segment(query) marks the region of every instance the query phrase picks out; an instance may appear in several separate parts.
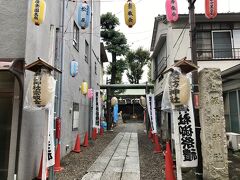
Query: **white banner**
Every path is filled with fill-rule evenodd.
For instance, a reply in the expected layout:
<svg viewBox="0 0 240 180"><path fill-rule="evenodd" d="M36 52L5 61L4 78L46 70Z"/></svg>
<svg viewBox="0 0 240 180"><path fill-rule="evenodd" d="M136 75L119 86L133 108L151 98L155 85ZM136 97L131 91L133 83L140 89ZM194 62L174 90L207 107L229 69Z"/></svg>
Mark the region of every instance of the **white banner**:
<svg viewBox="0 0 240 180"><path fill-rule="evenodd" d="M47 167L53 166L55 163L55 152L54 135L54 102L53 104L50 108L49 106L48 123L48 141L47 158Z"/></svg>
<svg viewBox="0 0 240 180"><path fill-rule="evenodd" d="M152 133L157 133L156 123L156 119L155 106L155 101L154 94L148 94L146 95L147 101L147 106L149 117L152 130Z"/></svg>
<svg viewBox="0 0 240 180"><path fill-rule="evenodd" d="M54 104L55 94L54 92L53 95L51 103L48 107L48 138L47 143L48 141L47 158L47 167L53 166L55 163L55 152L54 135ZM54 86L53 84L54 90L55 93L56 85L56 81L54 79Z"/></svg>
<svg viewBox="0 0 240 180"><path fill-rule="evenodd" d="M101 113L101 103L100 90L94 90L93 93L93 127L98 127L96 128L100 129L100 125Z"/></svg>
<svg viewBox="0 0 240 180"><path fill-rule="evenodd" d="M175 138L179 138L175 141L180 143L175 144L181 147L177 148L180 149L180 166L183 167L197 167L198 163L198 158L197 153L196 142L195 127L195 123L193 110L192 99L190 95L188 106L185 110L173 110L173 116L174 126L178 128L174 129L178 131L173 133L175 133Z"/></svg>

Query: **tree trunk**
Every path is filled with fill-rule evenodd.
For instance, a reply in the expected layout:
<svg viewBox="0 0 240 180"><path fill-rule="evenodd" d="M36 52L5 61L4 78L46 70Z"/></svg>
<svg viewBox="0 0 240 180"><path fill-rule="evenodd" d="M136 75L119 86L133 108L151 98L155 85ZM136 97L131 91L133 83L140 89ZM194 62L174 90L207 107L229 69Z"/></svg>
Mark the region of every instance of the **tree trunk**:
<svg viewBox="0 0 240 180"><path fill-rule="evenodd" d="M111 80L111 84L115 84L116 78L116 53L112 53L112 67Z"/></svg>

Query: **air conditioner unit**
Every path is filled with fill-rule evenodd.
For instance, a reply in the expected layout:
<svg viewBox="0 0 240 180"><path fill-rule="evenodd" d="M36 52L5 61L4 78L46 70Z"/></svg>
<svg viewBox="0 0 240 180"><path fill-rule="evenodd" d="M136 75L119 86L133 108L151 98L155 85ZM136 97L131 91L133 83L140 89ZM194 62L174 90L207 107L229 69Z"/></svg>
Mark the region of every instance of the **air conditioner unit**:
<svg viewBox="0 0 240 180"><path fill-rule="evenodd" d="M228 145L228 148L235 150L233 151L240 150L240 134L231 132L226 132Z"/></svg>

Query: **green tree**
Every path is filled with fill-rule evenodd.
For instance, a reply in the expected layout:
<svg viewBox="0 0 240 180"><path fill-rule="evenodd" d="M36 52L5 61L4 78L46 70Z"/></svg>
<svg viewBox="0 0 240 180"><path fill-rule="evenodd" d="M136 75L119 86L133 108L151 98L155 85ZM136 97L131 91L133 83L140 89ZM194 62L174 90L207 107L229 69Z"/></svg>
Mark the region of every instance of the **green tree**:
<svg viewBox="0 0 240 180"><path fill-rule="evenodd" d="M135 51L129 51L126 56L127 68L128 66L127 75L128 79L131 84L139 84L139 80L142 78L143 70L143 66L147 64L150 59L150 55L149 51L145 50L141 47L140 47Z"/></svg>
<svg viewBox="0 0 240 180"><path fill-rule="evenodd" d="M122 59L118 60L116 62L117 73L116 71L116 83L122 83L122 77L125 70L127 70L126 62ZM107 68L106 74L107 73L109 75L111 75L112 71L112 64L110 64Z"/></svg>
<svg viewBox="0 0 240 180"><path fill-rule="evenodd" d="M120 25L119 24L119 20L116 16L109 12L108 13L101 15L101 36L105 44L107 51L111 53L112 57L112 61L110 66L111 68L111 84L115 84L117 79L117 75L123 74L120 72L119 74L117 67L117 56L122 56L126 54L128 52L129 48L127 44L127 40L124 34L120 32L115 30L116 26Z"/></svg>
<svg viewBox="0 0 240 180"><path fill-rule="evenodd" d="M127 68L125 60L121 59L119 60L117 60L116 63L116 69L117 69L116 73L116 77L115 81L116 79L115 83L117 84L121 84L123 83L122 81L122 77L124 72ZM110 64L107 68L106 74L107 73L109 75L111 75L112 71L112 64ZM125 90L121 89L117 90L114 90L114 94L119 94L125 92Z"/></svg>

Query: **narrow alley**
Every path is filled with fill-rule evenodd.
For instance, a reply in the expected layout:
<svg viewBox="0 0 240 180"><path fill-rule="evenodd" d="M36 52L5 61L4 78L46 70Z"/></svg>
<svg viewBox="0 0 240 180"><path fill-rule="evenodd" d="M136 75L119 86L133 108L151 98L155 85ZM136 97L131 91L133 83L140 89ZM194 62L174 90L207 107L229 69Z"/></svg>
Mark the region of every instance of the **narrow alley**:
<svg viewBox="0 0 240 180"><path fill-rule="evenodd" d="M165 179L165 162L164 157L165 147L165 143L160 140L162 153L153 153L154 147L152 142L148 137L145 125L142 121L136 121L132 120L125 123L121 123L111 131L104 132L104 135L98 135L96 141L90 140L90 147L85 147L81 146L81 153L70 153L61 160L61 166L65 169L56 175L56 180L109 180L140 180L157 180ZM240 176L240 169L235 166L240 163L240 159L233 154L229 153L229 167L230 179L234 180L238 180ZM183 171L183 180L196 180L194 168L189 168L184 170ZM83 136L81 140L82 143Z"/></svg>
<svg viewBox="0 0 240 180"><path fill-rule="evenodd" d="M159 177L163 177L164 169L164 158L162 153L156 154L153 153L153 145L146 135L145 126L142 122L137 122L129 121L126 123L120 124L112 131L105 132L103 136L98 135L97 141L90 141L90 147L85 148L81 146L81 151L79 154L75 153L71 153L62 159L61 165L65 168L62 172L58 174L56 179L63 180L69 179L70 180L78 180L82 179L86 180L101 179L126 179L159 179Z"/></svg>

